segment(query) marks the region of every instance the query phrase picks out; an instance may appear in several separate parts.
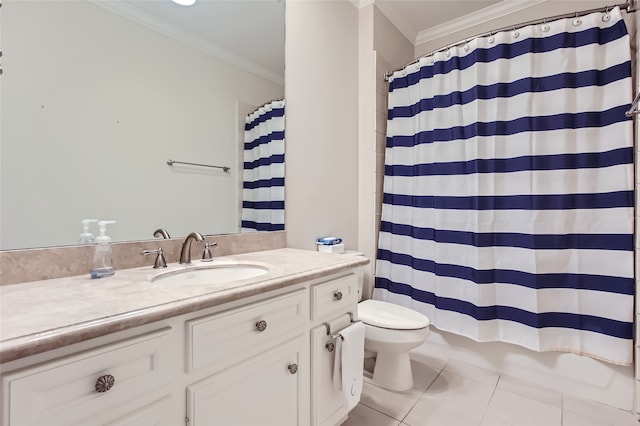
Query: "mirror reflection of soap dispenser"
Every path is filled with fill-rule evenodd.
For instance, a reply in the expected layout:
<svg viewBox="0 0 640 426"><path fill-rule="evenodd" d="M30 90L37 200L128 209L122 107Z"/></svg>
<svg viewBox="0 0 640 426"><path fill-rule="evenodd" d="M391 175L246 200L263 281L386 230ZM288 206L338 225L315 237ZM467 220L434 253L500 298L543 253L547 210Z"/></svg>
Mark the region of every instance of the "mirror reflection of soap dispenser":
<svg viewBox="0 0 640 426"><path fill-rule="evenodd" d="M94 279L112 276L115 272L112 260L112 247L111 238L106 235L106 225L109 224L116 223L116 220L103 220L98 222L98 225L100 234L95 240L93 262L91 272L91 278Z"/></svg>
<svg viewBox="0 0 640 426"><path fill-rule="evenodd" d="M95 238L93 234L89 230L89 224L95 222L99 221L96 219L85 219L81 221L83 227L83 231L80 235L78 240L78 244L95 244Z"/></svg>

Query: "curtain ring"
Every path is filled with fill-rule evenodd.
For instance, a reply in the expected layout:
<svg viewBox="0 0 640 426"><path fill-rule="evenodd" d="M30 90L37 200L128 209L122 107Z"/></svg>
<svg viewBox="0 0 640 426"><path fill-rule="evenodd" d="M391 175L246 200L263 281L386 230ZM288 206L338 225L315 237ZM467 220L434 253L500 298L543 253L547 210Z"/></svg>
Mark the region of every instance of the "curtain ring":
<svg viewBox="0 0 640 426"><path fill-rule="evenodd" d="M605 10L605 14L602 16L602 20L603 22L607 22L610 21L611 17L610 13L609 12L609 7L607 6Z"/></svg>
<svg viewBox="0 0 640 426"><path fill-rule="evenodd" d="M492 44L495 42L495 38L494 34L490 33L490 35L488 39L488 41L491 45Z"/></svg>
<svg viewBox="0 0 640 426"><path fill-rule="evenodd" d="M578 13L576 10L575 15L575 17L572 23L573 23L574 26L579 26L582 22L582 20L578 17Z"/></svg>
<svg viewBox="0 0 640 426"><path fill-rule="evenodd" d="M547 18L544 18L543 21L543 25L541 27L541 31L543 32L547 32L550 28L548 24L547 26L546 19Z"/></svg>
<svg viewBox="0 0 640 426"><path fill-rule="evenodd" d="M516 27L517 26L513 25L512 37L514 38L518 38L520 34L519 33L516 29Z"/></svg>
<svg viewBox="0 0 640 426"><path fill-rule="evenodd" d="M469 43L468 39L465 39L465 44L463 48L464 51L467 52L468 52L470 48L468 43Z"/></svg>

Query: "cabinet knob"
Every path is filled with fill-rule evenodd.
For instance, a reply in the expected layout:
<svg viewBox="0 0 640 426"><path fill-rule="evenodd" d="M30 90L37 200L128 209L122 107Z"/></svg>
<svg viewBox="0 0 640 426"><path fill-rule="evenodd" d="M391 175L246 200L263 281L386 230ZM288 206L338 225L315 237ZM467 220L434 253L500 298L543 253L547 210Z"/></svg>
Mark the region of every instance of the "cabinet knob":
<svg viewBox="0 0 640 426"><path fill-rule="evenodd" d="M326 348L329 352L333 352L335 348L335 344L333 343L327 343L325 346Z"/></svg>
<svg viewBox="0 0 640 426"><path fill-rule="evenodd" d="M334 294L334 299L339 301L340 300L342 299L343 295L341 291L336 291Z"/></svg>
<svg viewBox="0 0 640 426"><path fill-rule="evenodd" d="M95 389L96 391L101 393L106 392L112 388L115 382L115 380L114 376L108 374L106 375L100 376L97 380L95 385Z"/></svg>
<svg viewBox="0 0 640 426"><path fill-rule="evenodd" d="M298 368L297 364L293 363L293 364L288 365L288 369L291 374L296 374Z"/></svg>
<svg viewBox="0 0 640 426"><path fill-rule="evenodd" d="M267 327L267 323L265 320L261 320L257 322L256 323L256 329L261 332L265 330Z"/></svg>

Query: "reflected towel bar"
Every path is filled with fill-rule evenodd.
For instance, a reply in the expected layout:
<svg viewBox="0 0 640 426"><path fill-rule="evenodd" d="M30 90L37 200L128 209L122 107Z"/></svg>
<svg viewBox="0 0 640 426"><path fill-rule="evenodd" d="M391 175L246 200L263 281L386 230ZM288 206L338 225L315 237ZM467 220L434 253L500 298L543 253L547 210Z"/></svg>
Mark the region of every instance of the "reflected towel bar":
<svg viewBox="0 0 640 426"><path fill-rule="evenodd" d="M220 166L204 164L187 162L175 161L170 159L166 162L168 166L172 166L174 164L180 164L197 166L204 167L216 168L221 169L225 172L229 172L230 168L226 166Z"/></svg>
<svg viewBox="0 0 640 426"><path fill-rule="evenodd" d="M636 114L639 114L640 112L638 109L638 104L640 100L640 90L639 90L634 99L628 111L627 110L625 114L628 118Z"/></svg>

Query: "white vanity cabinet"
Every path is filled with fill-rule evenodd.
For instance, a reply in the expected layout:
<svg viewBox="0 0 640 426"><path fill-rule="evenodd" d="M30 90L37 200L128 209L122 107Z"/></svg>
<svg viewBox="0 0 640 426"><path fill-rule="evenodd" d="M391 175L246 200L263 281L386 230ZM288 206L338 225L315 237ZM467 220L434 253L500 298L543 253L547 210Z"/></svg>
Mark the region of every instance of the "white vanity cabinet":
<svg viewBox="0 0 640 426"><path fill-rule="evenodd" d="M358 288L356 276L353 274L316 285L311 288L312 295L313 317L315 326L311 332L311 426L334 426L340 424L348 415L341 392L335 389L333 382L333 370L335 354L335 338L331 337L350 324L351 319L357 316Z"/></svg>
<svg viewBox="0 0 640 426"><path fill-rule="evenodd" d="M349 313L357 314L357 280L355 274L348 271L283 287L110 334L13 361L1 365L2 395L2 426L174 426L182 424L189 426L331 426L340 424L347 415L341 396L332 386L333 354L325 347L329 340L325 321L335 333L349 324Z"/></svg>

